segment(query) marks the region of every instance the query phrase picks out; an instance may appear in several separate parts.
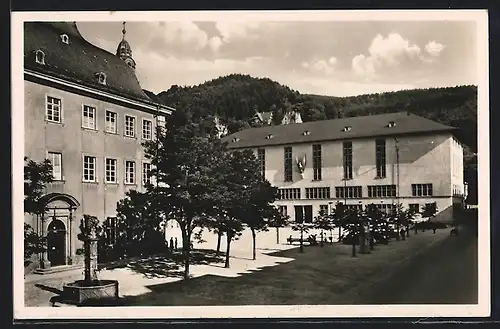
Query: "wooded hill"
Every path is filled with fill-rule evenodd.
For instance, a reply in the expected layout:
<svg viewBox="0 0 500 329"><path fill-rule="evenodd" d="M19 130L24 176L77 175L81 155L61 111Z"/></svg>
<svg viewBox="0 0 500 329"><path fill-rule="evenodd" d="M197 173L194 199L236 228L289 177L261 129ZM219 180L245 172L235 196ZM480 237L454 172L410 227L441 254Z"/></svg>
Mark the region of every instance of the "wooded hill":
<svg viewBox="0 0 500 329"><path fill-rule="evenodd" d="M229 126L230 132L253 125L252 119L256 112L273 112L274 124L278 124L286 111L293 110L299 111L303 121L311 121L394 112L407 111L444 124L460 128L458 136L468 148L467 153L477 152L477 86L462 86L443 88L420 89L345 97L338 97L302 94L267 78L254 78L248 75L232 74L194 86L180 86L174 85L169 89L156 95L146 91L149 96L166 105L182 110L190 110L196 118L217 115Z"/></svg>
<svg viewBox="0 0 500 329"><path fill-rule="evenodd" d="M228 126L229 132L234 132L240 129L247 128L255 125L252 119L256 112L273 112L273 124L279 124L284 114L290 110L299 111L303 121L310 121L379 114L393 112L407 111L441 123L459 128L457 136L464 144L464 156L465 178L469 183L471 195L477 184L477 125L477 86L467 86L408 90L346 97L338 97L304 94L266 78L255 78L248 75L232 74L211 80L195 86L182 86L174 85L169 89L156 95L148 91L144 91L154 100L182 111L190 111L194 117L204 118L216 115Z"/></svg>

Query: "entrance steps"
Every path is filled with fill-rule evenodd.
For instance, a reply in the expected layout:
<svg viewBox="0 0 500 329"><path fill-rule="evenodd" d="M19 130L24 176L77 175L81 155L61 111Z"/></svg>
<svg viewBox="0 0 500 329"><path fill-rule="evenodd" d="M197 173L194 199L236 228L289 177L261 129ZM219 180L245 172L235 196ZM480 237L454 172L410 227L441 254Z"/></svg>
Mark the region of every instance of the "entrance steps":
<svg viewBox="0 0 500 329"><path fill-rule="evenodd" d="M83 264L75 264L73 265L64 265L52 267L44 269L40 268L35 269L32 273L34 274L43 275L51 274L56 273L69 271L79 269L83 269Z"/></svg>

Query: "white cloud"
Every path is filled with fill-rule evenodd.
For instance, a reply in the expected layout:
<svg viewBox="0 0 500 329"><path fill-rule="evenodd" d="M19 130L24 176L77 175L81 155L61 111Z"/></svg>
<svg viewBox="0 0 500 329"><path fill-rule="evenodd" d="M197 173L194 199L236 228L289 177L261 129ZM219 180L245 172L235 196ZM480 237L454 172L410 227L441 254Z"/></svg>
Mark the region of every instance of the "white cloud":
<svg viewBox="0 0 500 329"><path fill-rule="evenodd" d="M381 68L388 67L396 67L405 62L420 59L421 50L419 46L411 43L400 35L396 33L391 33L385 38L379 34L373 39L368 50L368 55L360 54L355 56L352 60L352 67L355 73L362 75L374 76Z"/></svg>
<svg viewBox="0 0 500 329"><path fill-rule="evenodd" d="M225 20L216 22L216 28L219 32L221 36L223 41L227 43L235 39L253 38L255 36L254 32L258 29L260 25L259 22L253 21L239 21Z"/></svg>
<svg viewBox="0 0 500 329"><path fill-rule="evenodd" d="M301 65L303 68L308 69L314 72L320 73L324 73L328 75L329 75L335 72L335 68L337 61L336 57L331 57L327 60L316 60L309 62L302 62Z"/></svg>
<svg viewBox="0 0 500 329"><path fill-rule="evenodd" d="M444 49L444 45L434 41L430 41L425 47L426 52L428 53L432 56L439 56L439 55L442 51Z"/></svg>
<svg viewBox="0 0 500 329"><path fill-rule="evenodd" d="M221 41L220 37L214 36L216 37L212 37L209 41L209 45L213 52L217 51L222 45L222 39Z"/></svg>

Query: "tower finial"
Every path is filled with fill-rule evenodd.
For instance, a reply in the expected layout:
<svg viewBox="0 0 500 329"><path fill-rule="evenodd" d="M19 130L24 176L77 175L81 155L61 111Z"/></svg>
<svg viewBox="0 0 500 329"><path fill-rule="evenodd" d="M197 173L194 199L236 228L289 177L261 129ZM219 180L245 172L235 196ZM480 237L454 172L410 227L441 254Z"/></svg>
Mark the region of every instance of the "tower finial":
<svg viewBox="0 0 500 329"><path fill-rule="evenodd" d="M126 26L126 22L124 22L122 23L123 27L122 32L123 37L122 35L122 40L126 39L125 38L126 30L125 24Z"/></svg>

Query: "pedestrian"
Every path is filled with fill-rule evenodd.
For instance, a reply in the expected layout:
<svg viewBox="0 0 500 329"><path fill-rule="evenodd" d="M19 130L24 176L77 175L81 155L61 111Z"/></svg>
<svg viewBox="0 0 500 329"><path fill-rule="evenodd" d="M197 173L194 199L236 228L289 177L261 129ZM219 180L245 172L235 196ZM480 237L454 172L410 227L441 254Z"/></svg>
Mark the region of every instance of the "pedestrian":
<svg viewBox="0 0 500 329"><path fill-rule="evenodd" d="M433 234L437 233L436 232L436 227L433 227Z"/></svg>
<svg viewBox="0 0 500 329"><path fill-rule="evenodd" d="M178 241L177 237L175 237L175 240L174 245L176 251L178 248Z"/></svg>
<svg viewBox="0 0 500 329"><path fill-rule="evenodd" d="M173 251L174 247L174 242L173 237L170 238L169 247L170 251Z"/></svg>

